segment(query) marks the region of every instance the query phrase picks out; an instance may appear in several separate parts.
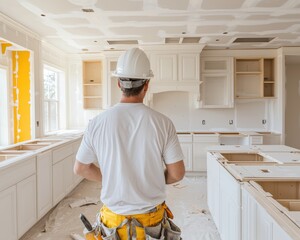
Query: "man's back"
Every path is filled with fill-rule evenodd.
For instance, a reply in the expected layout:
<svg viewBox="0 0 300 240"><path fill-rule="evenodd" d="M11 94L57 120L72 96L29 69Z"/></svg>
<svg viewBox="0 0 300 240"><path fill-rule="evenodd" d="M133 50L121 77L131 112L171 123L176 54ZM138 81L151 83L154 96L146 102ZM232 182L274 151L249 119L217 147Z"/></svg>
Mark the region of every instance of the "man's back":
<svg viewBox="0 0 300 240"><path fill-rule="evenodd" d="M113 211L119 214L134 214L147 211L165 200L165 181L163 164L163 160L168 164L178 161L179 152L174 151L178 141L174 127L171 121L163 115L147 107L141 103L120 103L115 106L91 121L87 130L86 144L92 148L96 154L102 174L102 184L101 201Z"/></svg>

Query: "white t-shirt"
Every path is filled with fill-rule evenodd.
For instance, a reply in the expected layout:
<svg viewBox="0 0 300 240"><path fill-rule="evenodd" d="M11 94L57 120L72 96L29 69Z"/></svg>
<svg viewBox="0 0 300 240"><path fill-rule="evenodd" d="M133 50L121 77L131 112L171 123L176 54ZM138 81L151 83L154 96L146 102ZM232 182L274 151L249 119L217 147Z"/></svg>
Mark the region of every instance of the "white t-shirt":
<svg viewBox="0 0 300 240"><path fill-rule="evenodd" d="M86 130L80 147L76 156L77 160L85 164L93 163L98 160L102 175L102 180L101 201L114 212L118 214L136 214L145 212L164 201L166 197L165 188L164 166L163 162L170 164L180 161L184 158L178 139L175 128L171 120L162 114L157 112L141 103L120 103L91 120Z"/></svg>

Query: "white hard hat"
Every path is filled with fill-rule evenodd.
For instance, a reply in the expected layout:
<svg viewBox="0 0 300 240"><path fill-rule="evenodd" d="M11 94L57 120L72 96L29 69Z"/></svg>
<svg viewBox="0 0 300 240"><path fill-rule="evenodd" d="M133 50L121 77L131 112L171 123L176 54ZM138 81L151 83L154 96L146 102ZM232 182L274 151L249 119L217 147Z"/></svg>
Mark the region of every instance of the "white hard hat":
<svg viewBox="0 0 300 240"><path fill-rule="evenodd" d="M117 68L113 73L112 75L116 77L122 78L137 79L149 79L154 76L153 75L152 71L150 68L150 63L148 58L144 52L141 49L137 48L133 48L129 50L128 50L121 55L118 60L117 64Z"/></svg>

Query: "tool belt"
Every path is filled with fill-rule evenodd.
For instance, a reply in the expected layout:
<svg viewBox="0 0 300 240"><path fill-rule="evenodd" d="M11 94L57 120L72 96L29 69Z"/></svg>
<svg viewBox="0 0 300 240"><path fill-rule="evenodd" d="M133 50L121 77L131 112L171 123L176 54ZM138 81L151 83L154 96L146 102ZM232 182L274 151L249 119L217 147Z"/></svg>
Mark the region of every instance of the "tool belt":
<svg viewBox="0 0 300 240"><path fill-rule="evenodd" d="M118 226L114 228L107 228L101 221L101 217L99 212L97 215L97 220L93 225L93 229L89 232L85 227L84 231L85 239L88 240L121 240L118 234L117 230L121 228L125 225L127 226L127 240L137 240L136 227L143 228L145 233L144 240L181 240L181 231L179 227L174 224L172 220L173 216L172 212L171 212L166 205L164 216L161 222L154 226L150 226L146 227L142 226L138 220L134 218L127 218Z"/></svg>

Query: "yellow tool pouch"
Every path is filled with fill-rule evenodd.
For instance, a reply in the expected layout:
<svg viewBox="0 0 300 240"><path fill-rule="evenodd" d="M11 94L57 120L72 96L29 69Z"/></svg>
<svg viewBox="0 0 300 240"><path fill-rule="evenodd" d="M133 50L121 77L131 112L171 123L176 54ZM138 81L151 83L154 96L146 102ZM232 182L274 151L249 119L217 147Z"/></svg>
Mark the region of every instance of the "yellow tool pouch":
<svg viewBox="0 0 300 240"><path fill-rule="evenodd" d="M93 226L93 230L89 232L85 229L84 233L86 240L124 240L122 239L130 240L181 240L181 232L180 228L173 223L171 219L173 215L169 208L164 204L163 205L164 211L162 220L153 226L144 226L133 216L125 216L125 219L116 227L110 228L106 227L104 223L101 222L100 212L97 216L97 220ZM123 237L121 238L118 234L118 229L122 229L123 233ZM137 232L139 230L142 229L142 234Z"/></svg>

